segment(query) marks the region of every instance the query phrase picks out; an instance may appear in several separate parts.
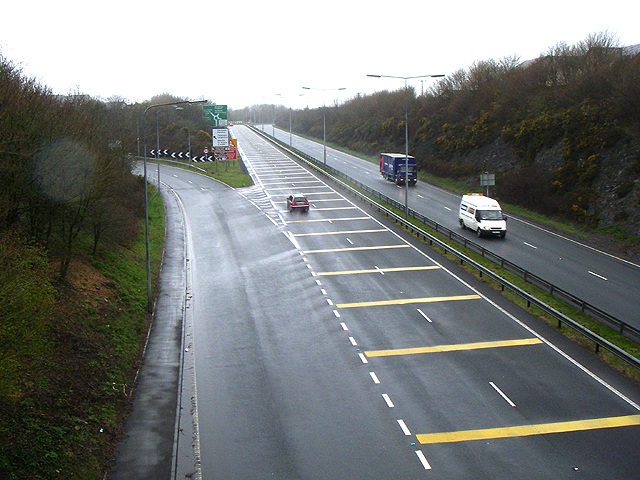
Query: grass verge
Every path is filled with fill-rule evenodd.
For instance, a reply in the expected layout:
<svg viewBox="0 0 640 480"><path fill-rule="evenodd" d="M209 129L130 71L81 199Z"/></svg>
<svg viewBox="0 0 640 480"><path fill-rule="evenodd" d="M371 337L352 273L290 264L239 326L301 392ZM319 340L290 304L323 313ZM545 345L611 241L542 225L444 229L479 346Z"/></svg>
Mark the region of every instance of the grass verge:
<svg viewBox="0 0 640 480"><path fill-rule="evenodd" d="M51 276L41 278L41 282L51 285L50 306L34 327L41 333L36 337L23 337L24 344L10 357L14 375L0 377L0 479L59 479L72 480L101 479L109 467L123 433L129 410L136 372L141 362L141 352L151 320L146 311L146 264L144 226L141 220L140 233L132 243L103 249L92 256L89 237L81 239L84 245L72 262L67 278L62 282L51 280ZM152 192L149 196L149 230L152 273L154 284L159 272L164 242L164 210L161 198ZM0 373L6 369L6 358L0 358ZM40 298L24 297L28 301L39 302Z"/></svg>

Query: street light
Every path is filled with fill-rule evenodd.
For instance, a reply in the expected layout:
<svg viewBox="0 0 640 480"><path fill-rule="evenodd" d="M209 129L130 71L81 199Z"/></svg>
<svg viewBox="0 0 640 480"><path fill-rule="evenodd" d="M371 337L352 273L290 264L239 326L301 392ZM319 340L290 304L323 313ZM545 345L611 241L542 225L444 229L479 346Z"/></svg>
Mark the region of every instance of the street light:
<svg viewBox="0 0 640 480"><path fill-rule="evenodd" d="M367 74L368 77L381 78L385 78L404 79L405 85L405 219L408 219L408 209L409 211L408 202L408 157L408 98L407 79L444 77L444 74L427 75L404 77L399 76L379 75Z"/></svg>
<svg viewBox="0 0 640 480"><path fill-rule="evenodd" d="M142 118L142 130L144 155L143 159L144 167L144 177L145 231L146 257L146 271L147 293L147 311L152 312L151 280L150 273L150 261L149 238L148 204L147 173L147 156L146 133L146 113L153 108L185 104L195 104L206 103L208 100L200 100L196 101L182 101L157 104L153 104L149 106L144 110ZM159 163L158 165L158 182L159 180ZM157 187L161 187L159 183Z"/></svg>
<svg viewBox="0 0 640 480"><path fill-rule="evenodd" d="M323 92L323 161L326 166L326 107L325 96L324 92L329 91L335 91L346 90L346 87L325 89L320 88L302 87L303 89L310 90L318 90Z"/></svg>

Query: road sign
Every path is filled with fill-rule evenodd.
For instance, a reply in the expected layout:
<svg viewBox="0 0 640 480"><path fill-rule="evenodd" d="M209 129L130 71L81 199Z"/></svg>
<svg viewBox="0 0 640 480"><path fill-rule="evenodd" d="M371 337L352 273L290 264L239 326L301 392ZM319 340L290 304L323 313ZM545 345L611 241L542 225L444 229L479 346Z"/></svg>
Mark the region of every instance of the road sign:
<svg viewBox="0 0 640 480"><path fill-rule="evenodd" d="M204 115L213 122L214 126L227 126L227 105L203 105L203 111Z"/></svg>
<svg viewBox="0 0 640 480"><path fill-rule="evenodd" d="M228 133L228 128L217 128L212 130L213 147L227 147L229 142Z"/></svg>
<svg viewBox="0 0 640 480"><path fill-rule="evenodd" d="M491 174L485 172L485 173L481 174L480 177L480 186L494 186L495 184L495 174Z"/></svg>

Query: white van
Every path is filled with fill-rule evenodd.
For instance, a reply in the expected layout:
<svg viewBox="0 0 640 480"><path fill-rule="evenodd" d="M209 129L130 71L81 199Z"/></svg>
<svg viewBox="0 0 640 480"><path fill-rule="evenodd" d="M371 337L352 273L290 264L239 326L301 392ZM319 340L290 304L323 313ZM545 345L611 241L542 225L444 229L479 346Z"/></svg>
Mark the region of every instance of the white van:
<svg viewBox="0 0 640 480"><path fill-rule="evenodd" d="M460 225L463 229L466 227L476 232L477 236L490 235L499 236L503 239L506 235L507 227L506 223L507 217L503 214L499 203L495 200L485 196L480 193L470 193L462 197L459 212L459 221Z"/></svg>

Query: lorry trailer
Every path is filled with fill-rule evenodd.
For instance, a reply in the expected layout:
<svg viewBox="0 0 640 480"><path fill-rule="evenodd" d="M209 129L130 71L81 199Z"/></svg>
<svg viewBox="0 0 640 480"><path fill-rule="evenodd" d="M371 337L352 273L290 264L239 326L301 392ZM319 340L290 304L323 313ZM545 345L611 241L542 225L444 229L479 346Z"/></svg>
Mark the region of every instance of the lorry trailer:
<svg viewBox="0 0 640 480"><path fill-rule="evenodd" d="M398 185L403 185L408 178L408 185L415 185L417 181L417 170L416 161L413 156L405 156L404 154L394 153L380 153L380 170L382 177L389 181L393 181ZM408 176L406 173L406 165L408 162Z"/></svg>

